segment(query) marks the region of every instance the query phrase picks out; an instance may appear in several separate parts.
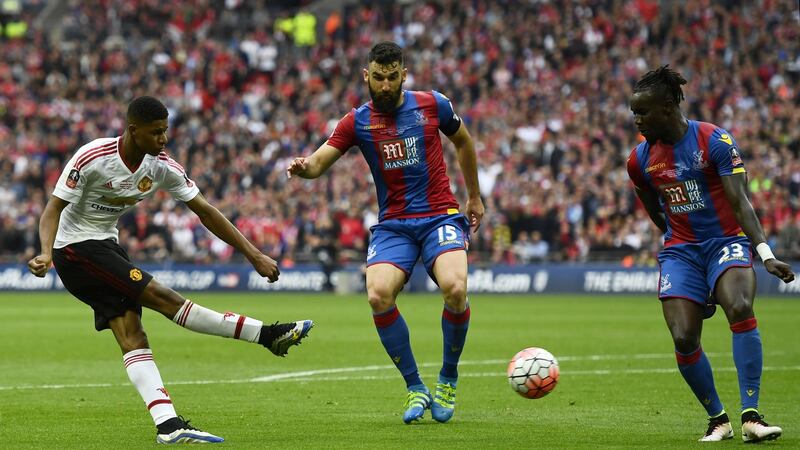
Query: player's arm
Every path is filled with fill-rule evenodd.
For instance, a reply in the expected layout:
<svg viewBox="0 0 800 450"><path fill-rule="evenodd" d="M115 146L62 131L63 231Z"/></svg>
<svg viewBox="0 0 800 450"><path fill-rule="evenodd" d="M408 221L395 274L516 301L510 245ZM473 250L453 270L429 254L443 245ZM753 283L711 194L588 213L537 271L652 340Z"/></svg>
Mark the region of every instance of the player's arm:
<svg viewBox="0 0 800 450"><path fill-rule="evenodd" d="M463 175L468 195L466 210L466 215L469 219L474 233L479 228L483 217L485 213L485 209L480 196L479 184L477 170L477 159L474 147L474 142L463 121L456 132L447 138L454 144L456 149L457 159Z"/></svg>
<svg viewBox="0 0 800 450"><path fill-rule="evenodd" d="M308 179L313 179L319 177L326 171L342 156L342 152L337 148L332 146L327 141L322 145L311 155L307 157L295 157L287 168L287 177L291 179L293 175Z"/></svg>
<svg viewBox="0 0 800 450"><path fill-rule="evenodd" d="M267 277L270 282L276 281L280 273L276 261L258 250L250 241L246 239L236 227L215 207L206 201L203 195L199 193L185 204L198 216L204 226L216 236L242 253L261 276Z"/></svg>
<svg viewBox="0 0 800 450"><path fill-rule="evenodd" d="M653 223L660 229L662 233L666 233L667 229L666 216L661 207L656 193L648 189L642 189L637 186L634 186L635 192L637 196L641 201Z"/></svg>
<svg viewBox="0 0 800 450"><path fill-rule="evenodd" d="M39 255L31 259L28 263L29 270L37 277L44 277L49 269L52 262L52 251L60 220L61 211L70 203L54 195L52 195L49 200L40 218L39 225L39 234L41 245L41 249Z"/></svg>
<svg viewBox="0 0 800 450"><path fill-rule="evenodd" d="M743 172L721 177L722 185L733 212L740 226L759 254L768 272L788 283L794 280L794 275L790 265L775 258L766 242L766 237L759 220L751 203L747 191L747 174Z"/></svg>

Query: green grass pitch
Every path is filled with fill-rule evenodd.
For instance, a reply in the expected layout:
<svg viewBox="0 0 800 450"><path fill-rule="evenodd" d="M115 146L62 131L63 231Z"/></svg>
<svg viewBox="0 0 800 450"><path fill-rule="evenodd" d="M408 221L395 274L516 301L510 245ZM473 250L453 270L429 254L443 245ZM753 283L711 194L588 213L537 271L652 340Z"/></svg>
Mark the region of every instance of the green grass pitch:
<svg viewBox="0 0 800 450"><path fill-rule="evenodd" d="M669 336L655 297L515 296L472 295L472 322L461 364L456 415L449 424L437 424L427 411L423 423L407 427L400 419L405 385L380 346L364 295L345 296L208 293L190 295L195 302L220 311L234 311L266 321L312 319L318 324L304 344L291 350L286 358L277 358L260 346L189 332L149 310L144 313L144 323L156 360L179 413L192 420L198 427L224 437L223 447L286 449L460 448L501 449L622 447L655 448L691 446L705 430L706 416L677 371ZM29 448L143 448L156 446L153 424L139 396L128 381L119 350L110 332L95 333L90 309L67 294L3 293L0 298L0 448ZM755 308L765 348L761 408L767 420L783 427L784 437L764 445L800 448L800 351L797 328L800 300L759 298ZM413 347L424 381L433 387L441 362L440 297L403 295L397 304L409 324ZM526 400L510 390L505 374L508 358L527 346L545 347L560 359L561 379L554 392L540 400ZM735 439L717 446L743 446L738 423L739 398L728 327L720 310L705 326L703 345L714 367L718 392L734 420Z"/></svg>

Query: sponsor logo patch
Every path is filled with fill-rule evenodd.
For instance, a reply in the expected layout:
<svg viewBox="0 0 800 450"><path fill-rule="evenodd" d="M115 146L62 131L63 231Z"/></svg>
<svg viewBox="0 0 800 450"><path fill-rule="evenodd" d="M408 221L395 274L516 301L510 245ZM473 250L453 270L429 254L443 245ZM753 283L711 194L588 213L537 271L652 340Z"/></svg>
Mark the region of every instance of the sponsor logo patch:
<svg viewBox="0 0 800 450"><path fill-rule="evenodd" d="M129 275L132 281L141 281L143 277L142 273L139 269L135 268L130 271Z"/></svg>
<svg viewBox="0 0 800 450"><path fill-rule="evenodd" d="M695 180L688 180L680 182L667 184L659 186L662 196L668 205L671 214L682 214L704 209L707 207L701 191L699 183Z"/></svg>
<svg viewBox="0 0 800 450"><path fill-rule="evenodd" d="M387 128L387 125L383 123L377 123L373 124L370 124L364 125L363 124L361 128L366 131L368 131Z"/></svg>
<svg viewBox="0 0 800 450"><path fill-rule="evenodd" d="M78 170L76 169L72 169L68 175L66 182L66 186L72 189L76 188L78 183L80 179L80 175Z"/></svg>
<svg viewBox="0 0 800 450"><path fill-rule="evenodd" d="M108 205L124 207L136 204L136 203L141 200L137 197L117 197L113 198L111 197L101 196L100 199Z"/></svg>
<svg viewBox="0 0 800 450"><path fill-rule="evenodd" d="M743 162L739 153L736 147L731 147L729 150L731 159L731 163L734 167L739 166L743 164Z"/></svg>
<svg viewBox="0 0 800 450"><path fill-rule="evenodd" d="M408 137L410 138L382 141L378 143L379 150L385 170L401 169L407 167L420 163L420 159L418 155L418 151L416 145L417 137Z"/></svg>

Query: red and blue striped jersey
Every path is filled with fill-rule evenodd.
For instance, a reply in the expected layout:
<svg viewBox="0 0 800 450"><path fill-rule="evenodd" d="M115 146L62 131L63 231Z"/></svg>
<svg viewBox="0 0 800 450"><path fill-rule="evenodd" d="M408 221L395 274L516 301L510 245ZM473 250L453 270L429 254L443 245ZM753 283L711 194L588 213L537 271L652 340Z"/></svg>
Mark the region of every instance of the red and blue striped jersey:
<svg viewBox="0 0 800 450"><path fill-rule="evenodd" d="M660 205L667 217L667 231L664 236L666 247L679 244L700 242L714 238L744 235L724 191L720 177L745 172L744 165L734 138L729 132L712 124L689 120L687 133L672 146L659 141L654 144L643 141L631 152L627 164L628 173L636 188L657 192Z"/></svg>
<svg viewBox="0 0 800 450"><path fill-rule="evenodd" d="M462 120L455 114L448 98L436 91L425 92L405 90L403 104L391 113L383 113L376 110L370 101L352 110L340 120L327 143L344 153L354 146L358 146L369 166L375 183L380 211L378 220L421 217L458 213L458 204L450 188L439 130L448 136L454 134L460 126Z"/></svg>

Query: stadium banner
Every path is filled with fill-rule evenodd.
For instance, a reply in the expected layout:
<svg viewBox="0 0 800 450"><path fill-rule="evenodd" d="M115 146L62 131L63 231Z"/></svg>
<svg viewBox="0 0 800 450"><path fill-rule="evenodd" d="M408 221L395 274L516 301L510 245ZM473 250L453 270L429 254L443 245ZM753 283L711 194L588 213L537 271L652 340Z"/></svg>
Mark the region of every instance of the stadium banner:
<svg viewBox="0 0 800 450"><path fill-rule="evenodd" d="M469 273L468 284L470 293L514 294L537 293L656 294L659 283L659 273L656 267L627 268L611 264L544 264L534 265L472 267ZM281 269L280 280L270 284L247 265L202 265L182 264L160 265L146 264L141 267L162 283L178 291L269 291L292 292L323 292L326 288L326 274L319 265L299 265ZM63 285L53 269L43 278L38 278L29 273L25 265L0 264L0 291L23 291L64 290ZM756 269L758 294L794 297L800 299L800 279L787 285L767 273L759 263ZM359 264L336 270L331 277L332 288L339 293L363 292L365 286L363 270ZM405 288L406 292L437 292L438 288L422 267L416 266Z"/></svg>

